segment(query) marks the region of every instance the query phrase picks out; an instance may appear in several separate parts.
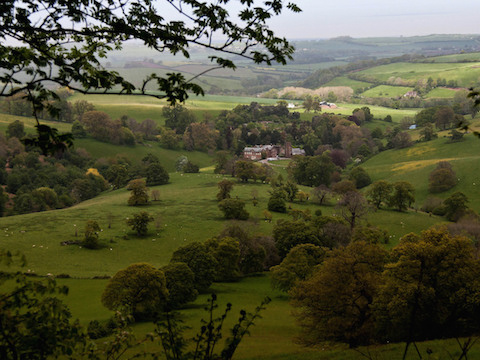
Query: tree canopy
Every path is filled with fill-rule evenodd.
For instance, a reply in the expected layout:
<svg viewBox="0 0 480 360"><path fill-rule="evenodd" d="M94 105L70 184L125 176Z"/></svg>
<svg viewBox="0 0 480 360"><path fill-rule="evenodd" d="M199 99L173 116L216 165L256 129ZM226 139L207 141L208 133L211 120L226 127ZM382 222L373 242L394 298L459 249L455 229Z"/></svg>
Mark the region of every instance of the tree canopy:
<svg viewBox="0 0 480 360"><path fill-rule="evenodd" d="M162 311L167 301L168 293L165 276L163 272L146 263L137 263L119 271L110 279L102 295L102 304L110 310L121 310L126 311L138 318L150 317L156 313Z"/></svg>

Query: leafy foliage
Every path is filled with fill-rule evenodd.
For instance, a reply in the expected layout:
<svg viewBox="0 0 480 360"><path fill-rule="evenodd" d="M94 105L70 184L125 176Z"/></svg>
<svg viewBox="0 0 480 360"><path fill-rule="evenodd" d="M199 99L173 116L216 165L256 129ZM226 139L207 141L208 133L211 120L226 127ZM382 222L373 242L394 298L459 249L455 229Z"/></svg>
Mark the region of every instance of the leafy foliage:
<svg viewBox="0 0 480 360"><path fill-rule="evenodd" d="M463 237L451 236L445 227L428 229L420 235L410 234L403 237L400 243L392 252L392 263L387 266L384 274L385 282L380 288L375 308L379 329L379 335L383 340L396 341L414 341L433 338L468 335L478 330L478 319L480 315L480 305L478 296L480 289L478 279L480 267L471 241Z"/></svg>
<svg viewBox="0 0 480 360"><path fill-rule="evenodd" d="M172 255L170 262L172 263L182 262L187 264L194 274L195 278L194 286L199 292L206 291L214 281L216 274L217 262L214 256L208 252L208 250L205 244L198 242L192 242L192 243L179 247Z"/></svg>
<svg viewBox="0 0 480 360"><path fill-rule="evenodd" d="M195 275L188 265L182 262L172 262L161 268L165 275L167 288L169 293L168 298L167 305L169 309L177 309L187 302L194 301L199 293L195 288Z"/></svg>
<svg viewBox="0 0 480 360"><path fill-rule="evenodd" d="M148 223L153 221L155 219L150 214L144 211L141 212L136 214L126 220L128 226L129 225L132 229L132 230L136 231L138 236L144 236L147 234L148 230Z"/></svg>
<svg viewBox="0 0 480 360"><path fill-rule="evenodd" d="M178 320L171 313L167 313L165 321L157 323L156 332L159 336L167 360L189 360L200 359L211 360L218 359L231 360L238 346L245 335L249 334L249 328L254 325L254 321L261 318L260 313L271 300L267 298L256 308L254 313L248 313L244 310L241 310L238 320L230 331L230 336L226 338L225 344L220 353L215 353L215 349L222 337L223 326L228 314L232 310L232 305L228 303L224 312L219 317L215 317L214 312L218 306L216 302L217 296L213 293L205 309L209 314L208 320L202 320L202 325L199 333L188 342L183 335L185 327L180 325Z"/></svg>
<svg viewBox="0 0 480 360"><path fill-rule="evenodd" d="M129 182L127 189L131 191L131 195L128 201L128 205L132 206L143 205L147 204L149 199L146 184L144 180L140 179L136 179Z"/></svg>
<svg viewBox="0 0 480 360"><path fill-rule="evenodd" d="M0 295L0 302L2 309L0 313L0 358L8 360L41 360L62 355L71 355L76 352L76 348L86 344L86 337L81 330L80 323L71 321L71 313L57 296L68 294L68 288L64 286L58 286L52 277L40 280L33 280L20 273L15 274L0 272L0 279L1 290ZM16 262L25 265L25 258L0 249L0 261L9 264Z"/></svg>
<svg viewBox="0 0 480 360"><path fill-rule="evenodd" d="M453 170L451 164L445 161L443 161L438 163L436 168L429 175L429 192L433 193L437 193L446 191L450 189L456 185L458 181L457 176Z"/></svg>
<svg viewBox="0 0 480 360"><path fill-rule="evenodd" d="M233 199L227 198L224 199L218 204L219 208L224 214L225 219L247 220L250 214L246 210L244 201L237 199Z"/></svg>
<svg viewBox="0 0 480 360"><path fill-rule="evenodd" d="M299 281L307 279L313 272L316 266L322 263L326 255L326 249L312 244L302 244L294 247L289 251L287 255L279 265L275 266L270 269L272 286L281 290L287 292Z"/></svg>
<svg viewBox="0 0 480 360"><path fill-rule="evenodd" d="M155 82L159 93L149 95L166 99L172 105L186 100L189 92L203 95L203 89L198 85L187 79L180 73L168 73L164 77L152 74L145 78L142 85L138 88L114 71L106 70L101 63L107 52L121 49L123 42L134 39L159 52L179 53L188 59L190 46L195 45L220 53L232 53L259 63L271 64L275 62L285 64L287 59L291 59L294 49L285 38L276 37L267 24L269 19L281 13L285 8L298 13L300 9L293 3L284 4L279 0L271 1L262 8L249 1L243 2L236 18L223 8L230 0L217 4L187 0L178 2L165 1L165 6L172 6L176 13L175 19L167 20L155 4L148 0L86 2L81 0L68 1L27 0L4 2L0 9L0 52L2 56L0 82L5 85L0 90L0 96L5 97L23 93L32 104L35 115L45 109L54 114L58 114L60 110L47 100L60 98L47 84L52 83L83 93L112 93L142 95L147 94L147 84ZM59 135L55 129L37 122L37 136L27 141L29 145L38 146L44 154L54 154L72 145L72 134ZM234 62L226 57L214 55L209 58L216 65L211 68L235 68ZM223 34L221 42L213 42L211 38L216 33ZM20 72L26 77L22 82L17 78ZM239 47L232 50L231 45L235 43Z"/></svg>
<svg viewBox="0 0 480 360"><path fill-rule="evenodd" d="M291 292L294 306L299 307L297 315L303 329L302 343L313 344L321 341L330 340L347 342L351 347L370 343L374 336L375 324L371 305L380 285L383 267L387 260L386 251L376 245L359 242L355 242L345 247L334 250L308 280L299 283Z"/></svg>
<svg viewBox="0 0 480 360"><path fill-rule="evenodd" d="M146 318L150 318L163 310L168 298L168 292L164 273L151 265L146 263L137 263L119 271L110 279L102 295L102 304L110 310L120 310L132 315L138 319Z"/></svg>

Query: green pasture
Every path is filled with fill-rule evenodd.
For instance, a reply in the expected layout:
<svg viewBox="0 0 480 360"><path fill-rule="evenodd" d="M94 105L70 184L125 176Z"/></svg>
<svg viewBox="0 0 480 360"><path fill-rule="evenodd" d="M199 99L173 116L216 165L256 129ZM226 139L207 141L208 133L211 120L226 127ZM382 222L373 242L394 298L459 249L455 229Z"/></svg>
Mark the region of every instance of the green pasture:
<svg viewBox="0 0 480 360"><path fill-rule="evenodd" d="M371 112L374 116L375 119L384 119L389 114L392 118L393 123L384 123L390 126L394 126L394 123L399 123L403 118L408 117L414 117L415 115L420 109L394 109L385 107L361 104L337 103L338 108L327 112L332 112L344 115L351 115L355 109L360 108L365 106L369 107Z"/></svg>
<svg viewBox="0 0 480 360"><path fill-rule="evenodd" d="M428 98L453 98L456 92L456 90L451 89L447 88L437 87L432 90L426 94L427 99Z"/></svg>
<svg viewBox="0 0 480 360"><path fill-rule="evenodd" d="M165 120L162 115L162 108L167 105L165 100L158 99L152 96L128 95L92 94L89 95L75 94L68 100L74 102L80 100L84 100L93 104L97 110L107 112L112 119L118 119L124 115L141 122L147 119L152 119L159 125L164 125ZM213 95L206 95L204 96L192 96L186 101L184 105L195 113L199 121L203 120L204 115L215 116L223 110L230 110L241 104L249 104L252 102L257 102L263 104L276 104L279 100L253 97L244 97Z"/></svg>
<svg viewBox="0 0 480 360"><path fill-rule="evenodd" d="M409 91L414 89L410 87L399 86L395 86L379 85L360 94L365 97L380 97L397 98L402 96Z"/></svg>
<svg viewBox="0 0 480 360"><path fill-rule="evenodd" d="M232 303L232 309L225 322L224 335L228 334L227 330L232 327L238 316L238 312L242 309L251 312L258 306L265 296L269 296L271 301L250 330L250 335L245 336L237 350L235 358L245 360L310 360L323 359L327 360L365 359L362 353L367 354L379 359L392 359L399 358L403 353L405 343L382 345L374 345L350 350L346 345L330 343L319 344L313 347L306 347L299 344L297 340L300 334L300 330L292 313L293 309L289 304L287 295L271 289L268 276L262 275L246 278L234 283L214 283L211 290L218 295L218 308L216 312L217 317L223 311L227 302ZM69 286L69 295L62 298L69 307L72 313L72 317L81 319L82 325L87 325L90 320L106 320L113 314L101 305L100 298L107 280L58 279L60 284ZM191 329L187 329L186 336L193 336L201 326L201 319L205 319L207 315L203 308L207 301L209 295L205 294L198 297L196 301L181 312L182 319ZM460 352L455 339L447 339L416 343L420 351L427 359L427 348L434 353L436 359L450 358L448 355L459 356ZM149 323L138 323L133 326L133 330L139 339L153 330L153 325ZM480 356L480 347L476 344L469 353L471 359ZM144 345L151 351L160 351L160 345L156 343L148 343ZM418 355L412 348L407 359L418 359ZM219 347L224 343L221 339Z"/></svg>
<svg viewBox="0 0 480 360"><path fill-rule="evenodd" d="M75 148L82 148L88 151L92 158L106 158L120 156L124 156L130 159L133 163L138 162L149 153L156 155L160 160L162 165L170 172L175 171L175 161L182 155L187 156L190 161L202 168L211 166L214 160L207 153L198 151L176 150L172 150L161 148L157 142L147 142L133 146L125 146L99 142L93 139L77 139L75 142Z"/></svg>
<svg viewBox="0 0 480 360"><path fill-rule="evenodd" d="M358 89L363 89L363 88L371 86L371 84L370 83L356 80L350 79L346 76L339 76L322 86L328 87L333 86L347 86L353 89L354 91Z"/></svg>
<svg viewBox="0 0 480 360"><path fill-rule="evenodd" d="M209 173L185 174L171 173L171 184L154 187L150 190L158 190L160 201L152 201L149 205L141 207L131 207L126 204L130 193L124 189L106 192L95 198L66 209L1 218L0 223L0 233L3 238L3 248L22 251L29 260L28 270L40 274L68 274L74 277L86 277L110 275L134 262L145 261L157 266L166 264L175 248L192 241L203 241L219 233L225 223L215 198L218 191L217 183L224 177ZM250 215L250 220L245 224L254 233L270 235L274 221L290 217L286 214L273 213L273 223L263 221L263 210L267 208L270 186L258 183L238 183L234 188L232 195L246 201L246 208ZM92 219L96 220L102 229L100 238L105 247L96 251L88 250L76 245L61 246L62 241L81 240L86 221ZM126 218L140 211L148 211L157 220L150 225L148 236L139 238L126 226ZM404 223L406 228L401 235L396 228L394 233L399 236L406 233L408 229L424 229L432 223L424 220L417 225L413 225L420 217L409 217L409 213L401 213L391 212L384 221L387 226L393 216L398 224ZM319 207L311 202L289 204L291 208L308 209L313 213ZM331 214L334 210L334 206L322 206L323 214ZM253 206L252 200L254 191L259 202L258 206ZM370 221L374 223L383 217L373 216ZM365 168L375 176L370 167ZM310 189L302 187L306 192Z"/></svg>
<svg viewBox="0 0 480 360"><path fill-rule="evenodd" d="M480 76L480 63L435 63L431 64L419 63L394 63L392 64L384 65L360 71L356 74L362 74L376 79L380 81L385 82L392 78L401 78L402 80L411 82L412 84L421 79L427 79L431 77L435 80L438 78L444 78L448 81L453 80L457 81L459 86L464 87L474 86L477 83Z"/></svg>
<svg viewBox="0 0 480 360"><path fill-rule="evenodd" d="M35 126L37 123L34 117L27 117L0 113L0 132L4 133L7 129L9 124L17 120L24 123L25 131L28 133L33 133L35 130ZM59 130L59 132L70 132L72 124L62 122L48 121L40 119L40 123L48 125Z"/></svg>
<svg viewBox="0 0 480 360"><path fill-rule="evenodd" d="M476 52L472 53L469 53L455 54L440 56L435 57L427 59L430 61L434 61L436 63L453 63L457 62L474 61L480 61L480 53Z"/></svg>
<svg viewBox="0 0 480 360"><path fill-rule="evenodd" d="M439 161L447 161L451 163L459 179L458 184L452 189L446 192L432 195L445 198L457 191L462 191L470 200L469 206L476 211L480 211L480 176L477 170L480 162L480 140L471 134L465 136L465 141L454 143L450 143L447 138L442 137L429 142L419 143L410 148L397 150L390 150L383 152L368 160L362 165L374 181L382 179L390 182L405 181L412 183L416 190L416 207L420 208L427 197L431 195L428 191L428 176Z"/></svg>

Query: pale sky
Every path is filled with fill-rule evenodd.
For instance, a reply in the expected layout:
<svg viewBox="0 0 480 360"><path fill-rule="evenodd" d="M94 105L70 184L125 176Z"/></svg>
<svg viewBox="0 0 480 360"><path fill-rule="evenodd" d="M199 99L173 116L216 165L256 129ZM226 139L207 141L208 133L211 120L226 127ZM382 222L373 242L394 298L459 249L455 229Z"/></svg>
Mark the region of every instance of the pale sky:
<svg viewBox="0 0 480 360"><path fill-rule="evenodd" d="M407 0L402 1L394 0L288 0L297 4L304 12L297 14L287 11L271 22L271 26L277 34L291 39L302 38L329 38L347 35L354 37L403 36L438 34L480 34L480 0L419 0L415 1Z"/></svg>

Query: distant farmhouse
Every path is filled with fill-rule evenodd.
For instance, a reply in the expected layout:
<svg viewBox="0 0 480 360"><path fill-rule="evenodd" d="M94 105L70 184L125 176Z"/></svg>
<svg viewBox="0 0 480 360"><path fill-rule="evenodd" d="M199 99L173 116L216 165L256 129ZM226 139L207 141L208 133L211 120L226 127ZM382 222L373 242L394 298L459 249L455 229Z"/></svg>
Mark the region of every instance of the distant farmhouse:
<svg viewBox="0 0 480 360"><path fill-rule="evenodd" d="M304 156L306 152L302 149L298 148L293 148L290 142L286 142L284 146L278 145L257 145L253 147L245 147L243 151L243 158L251 160L259 160L264 159L281 157L290 158L297 155Z"/></svg>

